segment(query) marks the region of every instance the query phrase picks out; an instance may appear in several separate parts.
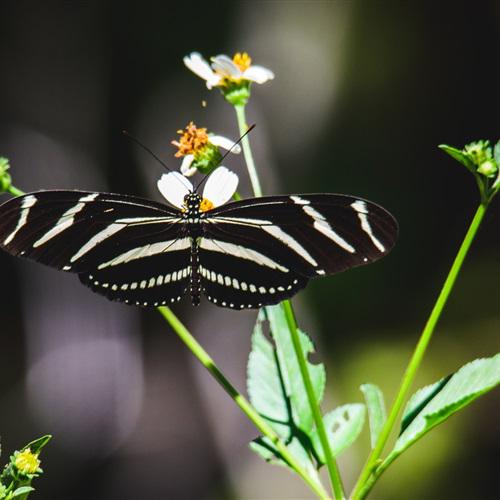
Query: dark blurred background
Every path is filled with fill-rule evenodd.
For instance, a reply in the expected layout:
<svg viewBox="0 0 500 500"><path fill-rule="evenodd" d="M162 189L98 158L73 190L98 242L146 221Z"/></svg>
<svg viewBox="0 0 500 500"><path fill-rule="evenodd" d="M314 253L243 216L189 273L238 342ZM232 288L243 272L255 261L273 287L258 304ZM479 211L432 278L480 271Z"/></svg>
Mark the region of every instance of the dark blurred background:
<svg viewBox="0 0 500 500"><path fill-rule="evenodd" d="M436 148L441 142L460 147L475 139L499 140L498 75L500 4L494 0L476 3L304 1L191 2L7 1L0 2L0 155L10 157L15 185L26 191L55 187L113 191L161 199L155 185L162 168L119 133L123 128L138 136L172 166L178 167L170 141L189 120L235 139L238 134L233 109L183 66L182 57L195 49L207 56L244 50L277 75L273 82L254 88L247 121L258 124L251 138L265 193L325 191L356 194L378 202L395 213L401 228L399 244L389 257L372 266L314 282L294 300L301 324L316 339L320 359L327 363L329 384L325 407L363 400L358 385L368 381L379 384L391 402L403 369L477 205L479 196L471 174ZM284 469L265 465L246 445L258 433L193 359L156 311L142 311L106 301L81 286L75 277L1 254L0 259L0 431L4 462L9 452L46 432L55 436L43 455L44 477L36 482L37 499L291 499L311 497L308 491ZM498 394L488 395L429 435L395 463L373 492L373 499L500 498ZM492 204L438 328L418 380L419 386L432 382L473 359L499 351L499 203ZM195 311L186 301L174 309L242 391L255 313L226 311L204 304ZM347 484L352 484L369 448L367 432L340 460ZM241 174L243 194L250 195L242 158L233 156L229 166Z"/></svg>

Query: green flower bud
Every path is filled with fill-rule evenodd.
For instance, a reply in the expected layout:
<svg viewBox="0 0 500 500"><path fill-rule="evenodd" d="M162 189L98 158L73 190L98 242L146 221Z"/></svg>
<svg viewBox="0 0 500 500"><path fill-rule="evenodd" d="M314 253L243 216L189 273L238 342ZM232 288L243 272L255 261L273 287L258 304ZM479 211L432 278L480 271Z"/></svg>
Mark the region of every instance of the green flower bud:
<svg viewBox="0 0 500 500"><path fill-rule="evenodd" d="M11 184L11 177L8 171L10 167L8 159L4 157L0 157L0 192L6 191L10 188Z"/></svg>
<svg viewBox="0 0 500 500"><path fill-rule="evenodd" d="M489 141L485 140L474 142L466 145L463 151L471 160L475 165L479 166L488 160L492 158L492 152L489 146Z"/></svg>
<svg viewBox="0 0 500 500"><path fill-rule="evenodd" d="M477 170L477 172L487 177L492 178L496 175L498 171L498 167L497 166L493 160L487 160L482 163L481 164Z"/></svg>
<svg viewBox="0 0 500 500"><path fill-rule="evenodd" d="M213 145L210 142L207 146L195 154L195 158L191 166L197 168L197 170L206 175L216 168L220 163L222 156L220 152L218 147Z"/></svg>
<svg viewBox="0 0 500 500"><path fill-rule="evenodd" d="M15 452L13 458L13 463L16 469L22 474L27 475L31 475L35 474L39 472L40 460L38 459L38 455L31 452L29 447L21 452Z"/></svg>

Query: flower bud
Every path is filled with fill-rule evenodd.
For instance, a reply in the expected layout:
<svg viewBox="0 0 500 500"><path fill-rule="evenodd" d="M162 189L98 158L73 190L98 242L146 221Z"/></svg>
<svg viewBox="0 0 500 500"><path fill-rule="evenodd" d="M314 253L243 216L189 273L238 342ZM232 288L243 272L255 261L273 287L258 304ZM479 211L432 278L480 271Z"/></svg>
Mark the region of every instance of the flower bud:
<svg viewBox="0 0 500 500"><path fill-rule="evenodd" d="M463 151L470 159L474 164L479 166L488 160L492 158L491 149L489 146L489 141L485 141L481 140L481 141L474 142L466 145Z"/></svg>
<svg viewBox="0 0 500 500"><path fill-rule="evenodd" d="M21 473L27 475L34 474L39 471L40 461L38 458L38 454L31 453L30 447L20 452L15 452L14 457L14 465L17 470Z"/></svg>
<svg viewBox="0 0 500 500"><path fill-rule="evenodd" d="M481 163L477 170L477 172L485 176L490 178L495 177L496 173L497 175L498 168L494 161L490 159L485 161Z"/></svg>
<svg viewBox="0 0 500 500"><path fill-rule="evenodd" d="M4 157L0 157L0 192L6 191L10 188L11 184L11 177L8 172L10 167L8 159Z"/></svg>

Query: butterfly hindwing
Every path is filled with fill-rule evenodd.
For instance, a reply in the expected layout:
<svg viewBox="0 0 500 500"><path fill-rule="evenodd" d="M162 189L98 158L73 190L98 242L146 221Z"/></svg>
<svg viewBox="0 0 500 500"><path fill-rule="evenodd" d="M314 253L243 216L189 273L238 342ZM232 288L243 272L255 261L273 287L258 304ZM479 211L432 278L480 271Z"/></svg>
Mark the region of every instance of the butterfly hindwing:
<svg viewBox="0 0 500 500"><path fill-rule="evenodd" d="M256 308L277 303L292 296L307 285L308 278L268 257L259 251L249 248L247 241L241 241L237 244L204 236L199 243L200 276L203 292L209 300L219 306L237 309Z"/></svg>
<svg viewBox="0 0 500 500"><path fill-rule="evenodd" d="M181 237L171 243L158 242L133 248L123 253L118 254L112 259L100 264L96 270L79 274L80 280L94 291L110 299L144 307L164 305L179 301L188 289L190 280L190 242L188 237Z"/></svg>

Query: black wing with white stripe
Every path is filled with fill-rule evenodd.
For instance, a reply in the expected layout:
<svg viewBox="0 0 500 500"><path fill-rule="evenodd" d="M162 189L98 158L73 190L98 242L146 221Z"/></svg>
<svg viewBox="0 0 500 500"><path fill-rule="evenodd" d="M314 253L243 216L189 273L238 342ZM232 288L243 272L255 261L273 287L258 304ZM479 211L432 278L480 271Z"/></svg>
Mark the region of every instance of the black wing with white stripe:
<svg viewBox="0 0 500 500"><path fill-rule="evenodd" d="M344 195L313 194L309 195L275 196L246 200L225 205L209 212L203 238L200 244L200 261L203 266L201 273L204 290L209 300L219 305L237 308L258 307L279 302L294 295L297 291L305 287L310 278L338 273L347 269L376 261L391 250L396 240L398 229L395 219L383 208L366 200Z"/></svg>
<svg viewBox="0 0 500 500"><path fill-rule="evenodd" d="M189 267L190 243L188 238L183 237L183 225L179 223L179 212L165 205L135 197L114 194L73 191L40 191L12 199L0 206L0 247L14 255L31 259L61 270L78 273L81 281L95 291L112 299L139 305L169 303L180 299L189 283Z"/></svg>

